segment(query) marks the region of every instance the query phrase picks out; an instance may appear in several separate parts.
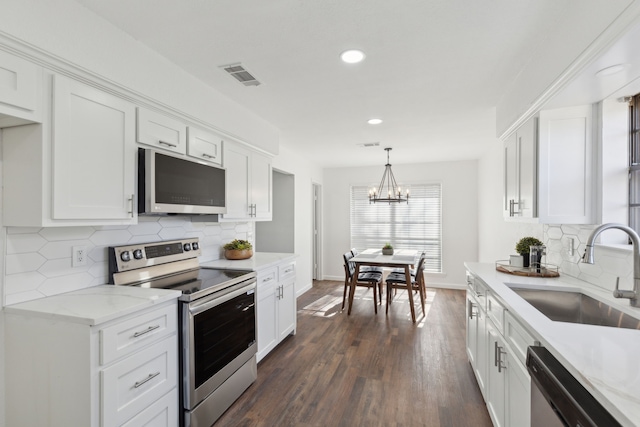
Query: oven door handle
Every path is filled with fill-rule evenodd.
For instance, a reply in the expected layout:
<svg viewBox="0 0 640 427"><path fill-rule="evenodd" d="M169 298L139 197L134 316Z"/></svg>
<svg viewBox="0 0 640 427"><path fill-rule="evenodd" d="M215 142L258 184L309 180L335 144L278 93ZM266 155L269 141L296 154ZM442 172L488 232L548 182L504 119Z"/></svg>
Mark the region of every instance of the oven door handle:
<svg viewBox="0 0 640 427"><path fill-rule="evenodd" d="M212 298L203 298L205 301L198 300L193 303L189 303L189 311L191 315L196 315L202 312L228 301L240 295L255 291L255 280L249 285L243 287L220 296L216 296Z"/></svg>

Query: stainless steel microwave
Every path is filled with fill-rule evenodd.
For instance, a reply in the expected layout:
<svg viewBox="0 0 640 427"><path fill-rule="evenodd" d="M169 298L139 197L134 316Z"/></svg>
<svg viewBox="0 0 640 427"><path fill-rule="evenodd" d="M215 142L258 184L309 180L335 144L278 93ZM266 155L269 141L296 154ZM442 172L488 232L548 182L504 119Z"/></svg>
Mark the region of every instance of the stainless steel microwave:
<svg viewBox="0 0 640 427"><path fill-rule="evenodd" d="M226 173L225 169L149 149L138 148L138 214L226 214L226 198L225 187Z"/></svg>

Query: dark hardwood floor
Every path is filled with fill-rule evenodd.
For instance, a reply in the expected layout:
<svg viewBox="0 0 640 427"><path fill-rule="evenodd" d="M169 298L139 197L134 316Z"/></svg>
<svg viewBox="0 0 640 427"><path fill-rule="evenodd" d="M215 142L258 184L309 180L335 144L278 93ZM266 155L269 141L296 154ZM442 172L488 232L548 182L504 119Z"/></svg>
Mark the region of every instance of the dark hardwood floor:
<svg viewBox="0 0 640 427"><path fill-rule="evenodd" d="M351 316L341 310L343 282L323 281L314 283L312 289L298 298L297 335L289 337L259 363L257 380L218 421L214 426L428 426L475 427L492 426L465 351L465 291L428 288L426 314L423 318L418 297L416 303L417 324L412 324L405 291L399 291L390 307L389 314L385 315L385 304L380 305L378 314L374 315L371 290L358 287Z"/></svg>

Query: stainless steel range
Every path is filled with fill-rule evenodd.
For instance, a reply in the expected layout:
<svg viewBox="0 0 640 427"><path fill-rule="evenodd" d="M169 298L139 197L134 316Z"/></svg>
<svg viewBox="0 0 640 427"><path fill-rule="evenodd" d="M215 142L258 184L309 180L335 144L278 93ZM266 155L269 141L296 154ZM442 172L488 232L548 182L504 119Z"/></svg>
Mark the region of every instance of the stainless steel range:
<svg viewBox="0 0 640 427"><path fill-rule="evenodd" d="M183 413L180 424L185 427L210 427L224 412L257 378L256 354L255 301L256 273L243 271L205 269L199 267L198 258L201 253L198 238L121 246L109 248L109 275L113 284L119 285L149 287L180 290L182 294L179 305L180 333L180 367L181 381L180 400Z"/></svg>

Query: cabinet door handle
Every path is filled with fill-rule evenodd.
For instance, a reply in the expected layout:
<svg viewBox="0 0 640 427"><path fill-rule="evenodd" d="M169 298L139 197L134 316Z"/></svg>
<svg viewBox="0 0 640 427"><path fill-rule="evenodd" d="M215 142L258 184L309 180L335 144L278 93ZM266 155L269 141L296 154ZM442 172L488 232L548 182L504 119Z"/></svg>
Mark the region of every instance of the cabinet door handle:
<svg viewBox="0 0 640 427"><path fill-rule="evenodd" d="M144 379L135 383L134 386L134 388L138 388L151 380L161 374L159 370L158 372L150 374Z"/></svg>
<svg viewBox="0 0 640 427"><path fill-rule="evenodd" d="M133 193L129 199L128 197L128 200L130 204L130 210L127 212L129 213L131 218L135 217L134 216L134 195Z"/></svg>
<svg viewBox="0 0 640 427"><path fill-rule="evenodd" d="M469 319L473 319L474 317L477 313L474 312L475 304L471 303L470 303L468 307L468 315Z"/></svg>
<svg viewBox="0 0 640 427"><path fill-rule="evenodd" d="M150 326L146 329L142 331L136 332L134 333L133 337L136 338L146 334L150 332L159 328L160 328L160 325L153 325L155 326Z"/></svg>
<svg viewBox="0 0 640 427"><path fill-rule="evenodd" d="M498 368L498 372L500 373L507 368L505 364L503 364L502 355L505 354L506 356L506 351L503 351L501 346L499 346L497 347L498 351L498 362L497 366Z"/></svg>
<svg viewBox="0 0 640 427"><path fill-rule="evenodd" d="M496 341L494 341L494 366L498 367L498 342Z"/></svg>
<svg viewBox="0 0 640 427"><path fill-rule="evenodd" d="M174 144L160 140L157 142L162 145L165 145L171 148L176 148L177 146L177 144Z"/></svg>
<svg viewBox="0 0 640 427"><path fill-rule="evenodd" d="M206 153L204 153L203 152L202 157L210 159L215 159L215 156L210 155Z"/></svg>

